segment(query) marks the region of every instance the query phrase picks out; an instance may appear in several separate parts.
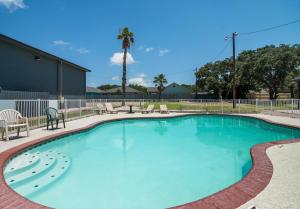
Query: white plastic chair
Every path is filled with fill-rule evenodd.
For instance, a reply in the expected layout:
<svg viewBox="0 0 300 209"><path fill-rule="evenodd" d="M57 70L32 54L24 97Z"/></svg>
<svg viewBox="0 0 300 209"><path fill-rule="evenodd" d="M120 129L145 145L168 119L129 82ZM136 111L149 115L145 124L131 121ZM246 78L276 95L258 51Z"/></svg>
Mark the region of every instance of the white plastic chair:
<svg viewBox="0 0 300 209"><path fill-rule="evenodd" d="M118 113L113 107L111 103L105 103L105 106L108 113Z"/></svg>
<svg viewBox="0 0 300 209"><path fill-rule="evenodd" d="M148 109L143 110L142 113L152 113L154 110L154 105L153 104L149 104L147 108Z"/></svg>
<svg viewBox="0 0 300 209"><path fill-rule="evenodd" d="M9 141L9 130L13 128L17 128L17 136L19 136L20 128L22 127L26 127L27 132L27 136L29 136L29 127L28 118L22 116L18 111L12 109L8 109L0 111L0 128L2 132L2 138L4 138L4 132L6 136L6 141Z"/></svg>
<svg viewBox="0 0 300 209"><path fill-rule="evenodd" d="M168 109L166 105L160 105L160 113L169 113Z"/></svg>
<svg viewBox="0 0 300 209"><path fill-rule="evenodd" d="M101 114L105 113L106 109L103 105L104 104L99 103L95 106L98 108L96 108L99 114Z"/></svg>

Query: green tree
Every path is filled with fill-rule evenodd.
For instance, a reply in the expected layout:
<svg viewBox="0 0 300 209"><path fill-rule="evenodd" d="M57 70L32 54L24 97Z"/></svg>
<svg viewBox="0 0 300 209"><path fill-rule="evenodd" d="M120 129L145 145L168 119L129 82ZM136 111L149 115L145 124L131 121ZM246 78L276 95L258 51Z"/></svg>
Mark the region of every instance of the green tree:
<svg viewBox="0 0 300 209"><path fill-rule="evenodd" d="M213 63L207 63L196 72L195 75L197 78L197 84L199 88L203 91L212 92L219 98L228 98L230 93L231 93L231 82L232 76L230 75L230 71L231 61L228 59L226 59L222 61L217 61Z"/></svg>
<svg viewBox="0 0 300 209"><path fill-rule="evenodd" d="M122 94L125 99L126 85L126 66L127 52L129 48L130 50L131 45L134 44L134 33L130 31L129 31L128 27L124 27L119 33L117 37L117 39L122 41L123 57L123 67L122 84ZM123 104L124 105L125 105L124 101Z"/></svg>
<svg viewBox="0 0 300 209"><path fill-rule="evenodd" d="M291 46L287 45L281 45L277 47L272 45L252 50L247 50L240 53L237 58L237 73L236 82L237 98L245 98L250 90L258 91L256 90L266 89L268 90L270 99L277 99L279 90L290 90L292 96L296 88L293 79L300 74L300 45L295 45ZM197 85L201 90L208 91L213 91L215 95L225 98L232 98L232 61L227 58L225 60L207 63L196 72L195 75L197 79Z"/></svg>
<svg viewBox="0 0 300 209"><path fill-rule="evenodd" d="M188 89L189 89L193 92L195 92L196 91L195 86L195 84L182 84L180 85Z"/></svg>
<svg viewBox="0 0 300 209"><path fill-rule="evenodd" d="M120 87L118 85L104 84L106 85L102 85L98 87L97 88L104 91L115 88Z"/></svg>
<svg viewBox="0 0 300 209"><path fill-rule="evenodd" d="M291 98L295 98L295 96L297 89L297 84L295 80L294 79L300 75L300 69L298 70L296 71L298 72L293 72L289 74L288 75L285 80L285 86L288 91L289 89L290 95L291 93Z"/></svg>
<svg viewBox="0 0 300 209"><path fill-rule="evenodd" d="M154 83L157 88L159 92L159 99L161 99L161 96L162 92L165 88L164 84L167 84L167 80L164 74L160 74L154 77L154 79L153 83Z"/></svg>
<svg viewBox="0 0 300 209"><path fill-rule="evenodd" d="M241 67L249 66L242 70L249 72L257 82L261 88L268 90L270 99L277 99L278 95L280 89L286 88L287 79L289 75L295 74L299 71L298 67L300 64L300 49L299 45L290 46L288 45L281 45L277 47L273 45L269 45L262 48L259 48L253 51L248 51L243 53L248 53L248 57L245 63Z"/></svg>
<svg viewBox="0 0 300 209"><path fill-rule="evenodd" d="M250 90L255 91L257 91L261 89L261 87L260 83L256 78L254 70L254 66L255 62L252 61L254 61L254 57L255 51L251 50L249 50L241 52L237 58L237 92L238 98L247 98L247 94L248 94Z"/></svg>

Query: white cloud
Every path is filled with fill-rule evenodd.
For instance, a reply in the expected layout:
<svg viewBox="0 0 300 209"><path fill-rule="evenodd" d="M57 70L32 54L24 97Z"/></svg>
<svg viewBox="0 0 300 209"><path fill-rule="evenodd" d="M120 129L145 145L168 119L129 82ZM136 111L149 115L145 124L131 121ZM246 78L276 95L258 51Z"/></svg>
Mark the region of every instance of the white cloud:
<svg viewBox="0 0 300 209"><path fill-rule="evenodd" d="M113 65L122 65L123 61L123 52L117 52L115 53L114 53L112 57L110 59L110 63ZM135 63L135 61L130 53L127 52L127 57L126 62L127 64L131 64Z"/></svg>
<svg viewBox="0 0 300 209"><path fill-rule="evenodd" d="M96 83L92 82L91 81L88 85L91 87L96 87Z"/></svg>
<svg viewBox="0 0 300 209"><path fill-rule="evenodd" d="M2 5L6 7L10 12L12 12L18 9L22 9L27 8L27 6L24 2L24 0L0 0L0 5Z"/></svg>
<svg viewBox="0 0 300 209"><path fill-rule="evenodd" d="M111 79L114 81L119 81L120 80L119 76L113 76Z"/></svg>
<svg viewBox="0 0 300 209"><path fill-rule="evenodd" d="M153 51L155 49L153 47L149 47L145 49L146 54L147 53Z"/></svg>
<svg viewBox="0 0 300 209"><path fill-rule="evenodd" d="M138 48L138 50L140 50L146 53L150 52L154 50L154 48L149 46L149 47L145 45L140 45Z"/></svg>
<svg viewBox="0 0 300 209"><path fill-rule="evenodd" d="M85 54L89 53L89 50L85 48L80 48L75 50L77 51L77 52L81 54Z"/></svg>
<svg viewBox="0 0 300 209"><path fill-rule="evenodd" d="M86 54L90 52L88 49L84 48L77 48L73 46L70 42L67 42L63 40L54 40L53 43L54 46L61 47L62 49L66 49L77 52L78 53L82 54Z"/></svg>
<svg viewBox="0 0 300 209"><path fill-rule="evenodd" d="M62 40L55 40L54 42L53 40L53 45L58 46L67 46L72 45L68 42L66 42Z"/></svg>
<svg viewBox="0 0 300 209"><path fill-rule="evenodd" d="M151 83L150 82L147 78L147 76L143 73L141 73L128 79L129 84L136 84L144 86L150 86Z"/></svg>
<svg viewBox="0 0 300 209"><path fill-rule="evenodd" d="M146 46L144 45L140 45L138 48L138 50L144 50Z"/></svg>
<svg viewBox="0 0 300 209"><path fill-rule="evenodd" d="M167 49L160 49L159 52L159 56L163 56L168 53L171 52Z"/></svg>

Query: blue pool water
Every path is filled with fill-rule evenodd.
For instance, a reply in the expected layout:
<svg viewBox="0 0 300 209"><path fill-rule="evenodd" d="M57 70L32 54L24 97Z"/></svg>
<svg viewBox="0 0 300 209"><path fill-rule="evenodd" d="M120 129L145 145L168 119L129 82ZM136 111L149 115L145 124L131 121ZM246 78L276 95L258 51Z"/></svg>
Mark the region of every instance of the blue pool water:
<svg viewBox="0 0 300 209"><path fill-rule="evenodd" d="M167 119L146 119L118 121L105 124L79 134L71 135L29 150L14 158L7 166L5 170L6 181L19 193L36 202L60 209L87 209L91 208L108 209L159 209L178 205L199 199L218 191L242 179L247 173L251 167L251 157L249 151L252 146L259 143L300 137L299 130L272 125L255 119L227 116L202 115Z"/></svg>

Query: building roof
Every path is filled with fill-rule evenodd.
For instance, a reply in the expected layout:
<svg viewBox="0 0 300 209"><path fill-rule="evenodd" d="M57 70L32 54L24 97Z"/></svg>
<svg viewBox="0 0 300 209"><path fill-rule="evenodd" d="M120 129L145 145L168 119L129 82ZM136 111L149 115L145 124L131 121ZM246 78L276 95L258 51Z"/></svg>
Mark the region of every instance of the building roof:
<svg viewBox="0 0 300 209"><path fill-rule="evenodd" d="M157 87L147 87L147 92L158 92L158 91Z"/></svg>
<svg viewBox="0 0 300 209"><path fill-rule="evenodd" d="M104 91L94 87L86 87L86 93L100 93L98 94L103 93L104 93Z"/></svg>
<svg viewBox="0 0 300 209"><path fill-rule="evenodd" d="M116 88L111 89L104 91L107 93L117 93L122 92L122 87L118 87ZM144 93L128 86L126 86L126 93Z"/></svg>
<svg viewBox="0 0 300 209"><path fill-rule="evenodd" d="M166 88L179 86L182 86L180 85L175 82L172 83L166 86Z"/></svg>
<svg viewBox="0 0 300 209"><path fill-rule="evenodd" d="M170 93L174 94L179 93L192 93L192 91L184 86L178 84L174 82L165 87L164 91L162 92L165 93Z"/></svg>
<svg viewBox="0 0 300 209"><path fill-rule="evenodd" d="M61 61L64 63L74 67L78 69L86 72L90 72L90 70L88 69L73 63L49 53L42 50L36 48L24 43L9 37L2 34L0 34L0 41L6 42L7 43L15 45L17 47L25 49L31 51L36 54L45 56L51 59L58 60L56 61Z"/></svg>

